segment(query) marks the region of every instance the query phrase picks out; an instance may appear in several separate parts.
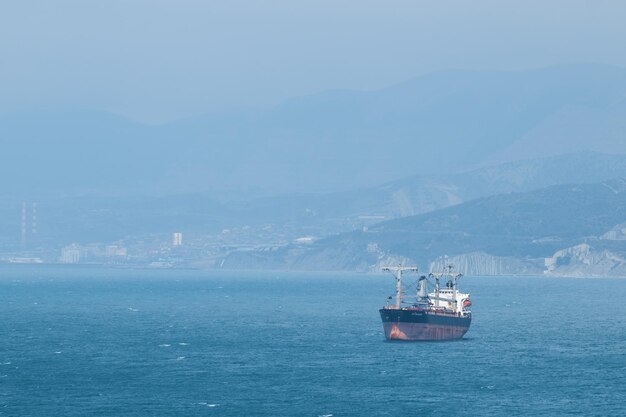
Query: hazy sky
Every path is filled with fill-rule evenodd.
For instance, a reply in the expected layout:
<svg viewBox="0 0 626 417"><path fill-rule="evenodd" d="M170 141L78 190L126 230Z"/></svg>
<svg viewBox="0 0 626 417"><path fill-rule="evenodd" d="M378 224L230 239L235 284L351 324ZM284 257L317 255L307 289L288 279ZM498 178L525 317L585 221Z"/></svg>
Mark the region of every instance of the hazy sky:
<svg viewBox="0 0 626 417"><path fill-rule="evenodd" d="M439 69L458 68L520 69L583 61L626 66L626 1L578 0L531 1L475 0L471 1L365 0L186 1L128 0L114 1L22 0L0 2L0 112L37 107L84 107L123 114L139 121L158 122L235 106L270 105L288 97L337 88L374 89Z"/></svg>

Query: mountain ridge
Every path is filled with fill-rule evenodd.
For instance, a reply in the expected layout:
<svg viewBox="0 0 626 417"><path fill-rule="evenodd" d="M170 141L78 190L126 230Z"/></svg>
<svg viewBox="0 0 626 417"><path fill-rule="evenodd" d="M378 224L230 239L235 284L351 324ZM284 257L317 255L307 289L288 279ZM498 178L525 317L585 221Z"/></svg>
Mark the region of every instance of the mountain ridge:
<svg viewBox="0 0 626 417"><path fill-rule="evenodd" d="M108 115L98 116L92 112L24 113L22 118L0 115L0 142L9 150L0 161L0 183L6 190L95 190L108 186L121 194L172 192L179 190L224 193L228 190L242 189L241 195L258 188L260 196L283 192L330 192L365 187L418 173L450 173L512 160L583 151L626 153L623 135L626 130L626 69L601 65L571 65L516 72L496 71L446 71L420 77L381 90L330 92L288 100L272 109L232 111L206 115L157 126L142 125Z"/></svg>

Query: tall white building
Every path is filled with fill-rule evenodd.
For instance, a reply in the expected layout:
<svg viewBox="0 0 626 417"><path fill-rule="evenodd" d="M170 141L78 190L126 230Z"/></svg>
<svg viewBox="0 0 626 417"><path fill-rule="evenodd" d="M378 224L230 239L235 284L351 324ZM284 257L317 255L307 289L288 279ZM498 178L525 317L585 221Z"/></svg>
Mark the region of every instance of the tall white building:
<svg viewBox="0 0 626 417"><path fill-rule="evenodd" d="M172 245L175 246L181 246L182 244L182 239L183 237L181 232L174 232L172 238Z"/></svg>
<svg viewBox="0 0 626 417"><path fill-rule="evenodd" d="M70 264L74 264L79 263L80 259L80 251L77 245L73 244L65 247L62 250L60 260L61 263Z"/></svg>

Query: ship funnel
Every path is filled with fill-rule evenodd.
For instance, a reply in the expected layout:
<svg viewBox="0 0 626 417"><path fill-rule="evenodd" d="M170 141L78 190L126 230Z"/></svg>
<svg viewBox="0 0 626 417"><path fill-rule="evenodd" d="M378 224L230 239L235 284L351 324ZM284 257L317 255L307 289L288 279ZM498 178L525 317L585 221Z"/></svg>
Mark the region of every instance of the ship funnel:
<svg viewBox="0 0 626 417"><path fill-rule="evenodd" d="M427 298L428 296L428 282L425 276L421 276L419 279L418 284L418 288L417 297L423 299Z"/></svg>

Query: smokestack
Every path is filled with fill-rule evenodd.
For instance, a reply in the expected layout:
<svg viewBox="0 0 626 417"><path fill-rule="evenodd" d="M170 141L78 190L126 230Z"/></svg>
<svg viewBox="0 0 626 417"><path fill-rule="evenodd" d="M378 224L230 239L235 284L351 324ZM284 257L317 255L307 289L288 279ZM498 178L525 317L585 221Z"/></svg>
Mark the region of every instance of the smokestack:
<svg viewBox="0 0 626 417"><path fill-rule="evenodd" d="M425 276L421 276L418 282L418 288L417 297L423 299L427 298L428 296L428 282Z"/></svg>
<svg viewBox="0 0 626 417"><path fill-rule="evenodd" d="M37 203L33 203L32 206L32 218L31 237L34 242L36 240L37 232Z"/></svg>
<svg viewBox="0 0 626 417"><path fill-rule="evenodd" d="M21 245L22 247L26 246L27 233L26 226L26 202L22 202L21 221Z"/></svg>

